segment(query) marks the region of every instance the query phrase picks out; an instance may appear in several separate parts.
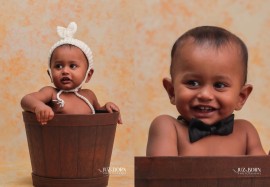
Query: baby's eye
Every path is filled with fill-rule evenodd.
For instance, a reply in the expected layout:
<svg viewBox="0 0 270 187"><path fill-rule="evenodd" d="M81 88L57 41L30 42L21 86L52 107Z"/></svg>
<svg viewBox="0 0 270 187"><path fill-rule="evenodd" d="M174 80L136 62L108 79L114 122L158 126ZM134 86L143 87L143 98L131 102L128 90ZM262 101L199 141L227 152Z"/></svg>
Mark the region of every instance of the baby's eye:
<svg viewBox="0 0 270 187"><path fill-rule="evenodd" d="M59 64L55 64L54 68L58 69L62 69L63 67L63 65Z"/></svg>
<svg viewBox="0 0 270 187"><path fill-rule="evenodd" d="M78 66L75 64L71 64L70 67L72 69L76 69Z"/></svg>
<svg viewBox="0 0 270 187"><path fill-rule="evenodd" d="M214 87L218 89L222 89L228 86L227 85L226 83L218 82L214 84Z"/></svg>
<svg viewBox="0 0 270 187"><path fill-rule="evenodd" d="M200 85L198 81L192 80L190 80L186 82L187 86L190 87L198 87Z"/></svg>

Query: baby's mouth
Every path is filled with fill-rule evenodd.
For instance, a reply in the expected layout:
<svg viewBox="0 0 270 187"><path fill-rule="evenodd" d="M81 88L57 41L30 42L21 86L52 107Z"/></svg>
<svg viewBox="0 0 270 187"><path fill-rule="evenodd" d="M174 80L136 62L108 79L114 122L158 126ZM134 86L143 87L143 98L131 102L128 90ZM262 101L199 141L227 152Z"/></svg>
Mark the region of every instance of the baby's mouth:
<svg viewBox="0 0 270 187"><path fill-rule="evenodd" d="M59 80L64 84L70 83L71 81L71 79L67 77L64 77Z"/></svg>
<svg viewBox="0 0 270 187"><path fill-rule="evenodd" d="M194 110L199 112L206 113L212 112L216 110L216 108L209 106L196 106L192 108L194 109Z"/></svg>

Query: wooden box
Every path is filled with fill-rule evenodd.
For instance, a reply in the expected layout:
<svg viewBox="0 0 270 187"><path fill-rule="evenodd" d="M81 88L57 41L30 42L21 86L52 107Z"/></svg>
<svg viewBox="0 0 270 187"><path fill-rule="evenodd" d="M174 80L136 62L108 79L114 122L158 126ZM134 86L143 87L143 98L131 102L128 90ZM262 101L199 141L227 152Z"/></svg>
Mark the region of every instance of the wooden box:
<svg viewBox="0 0 270 187"><path fill-rule="evenodd" d="M229 157L224 157L135 157L135 186L138 187L266 187L270 186L270 156L235 156Z"/></svg>

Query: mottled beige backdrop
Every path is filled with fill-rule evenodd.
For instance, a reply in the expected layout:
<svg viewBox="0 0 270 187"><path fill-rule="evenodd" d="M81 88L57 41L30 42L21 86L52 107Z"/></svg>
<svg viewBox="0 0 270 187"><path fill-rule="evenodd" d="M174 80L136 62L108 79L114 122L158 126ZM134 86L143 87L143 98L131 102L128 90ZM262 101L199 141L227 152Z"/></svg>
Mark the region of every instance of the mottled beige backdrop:
<svg viewBox="0 0 270 187"><path fill-rule="evenodd" d="M111 167L125 167L127 172L124 176L112 175L109 182L109 187L117 187L121 186L130 187L134 186L134 169L133 162L134 156L143 156L145 152L149 125L155 116L162 114L177 115L176 109L170 104L162 85L162 78L169 75L170 50L175 40L184 32L193 27L203 25L214 25L224 27L241 37L246 43L249 49L249 82L254 85L254 90L246 105L242 111L236 113L237 117L249 119L258 130L265 150L269 152L270 128L267 117L270 113L270 97L268 96L270 75L269 55L270 45L270 16L269 12L270 1L224 0L170 0L166 1L160 0L117 0L89 1L79 0L75 1L53 0L42 1L28 0L1 0L0 11L0 58L1 66L0 85L1 83L0 100L1 113L0 124L0 186L7 187L31 187L31 168L24 125L22 121L20 102L21 97L27 93L36 91L43 86L51 84L46 72L48 51L52 44L58 39L55 29L57 25L67 26L70 21L77 21L78 27L76 37L88 43L94 53L94 74L92 80L84 87L93 89L102 104L107 101L112 101L118 104L121 108L124 125L118 125L111 163Z"/></svg>

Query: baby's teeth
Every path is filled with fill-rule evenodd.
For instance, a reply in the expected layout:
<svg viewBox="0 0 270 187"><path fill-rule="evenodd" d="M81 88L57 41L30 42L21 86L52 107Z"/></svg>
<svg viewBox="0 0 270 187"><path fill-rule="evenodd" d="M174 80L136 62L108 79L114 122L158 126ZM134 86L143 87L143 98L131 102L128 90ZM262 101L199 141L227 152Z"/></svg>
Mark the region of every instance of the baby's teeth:
<svg viewBox="0 0 270 187"><path fill-rule="evenodd" d="M202 110L211 110L213 108L209 107L205 107L203 106L199 108Z"/></svg>

